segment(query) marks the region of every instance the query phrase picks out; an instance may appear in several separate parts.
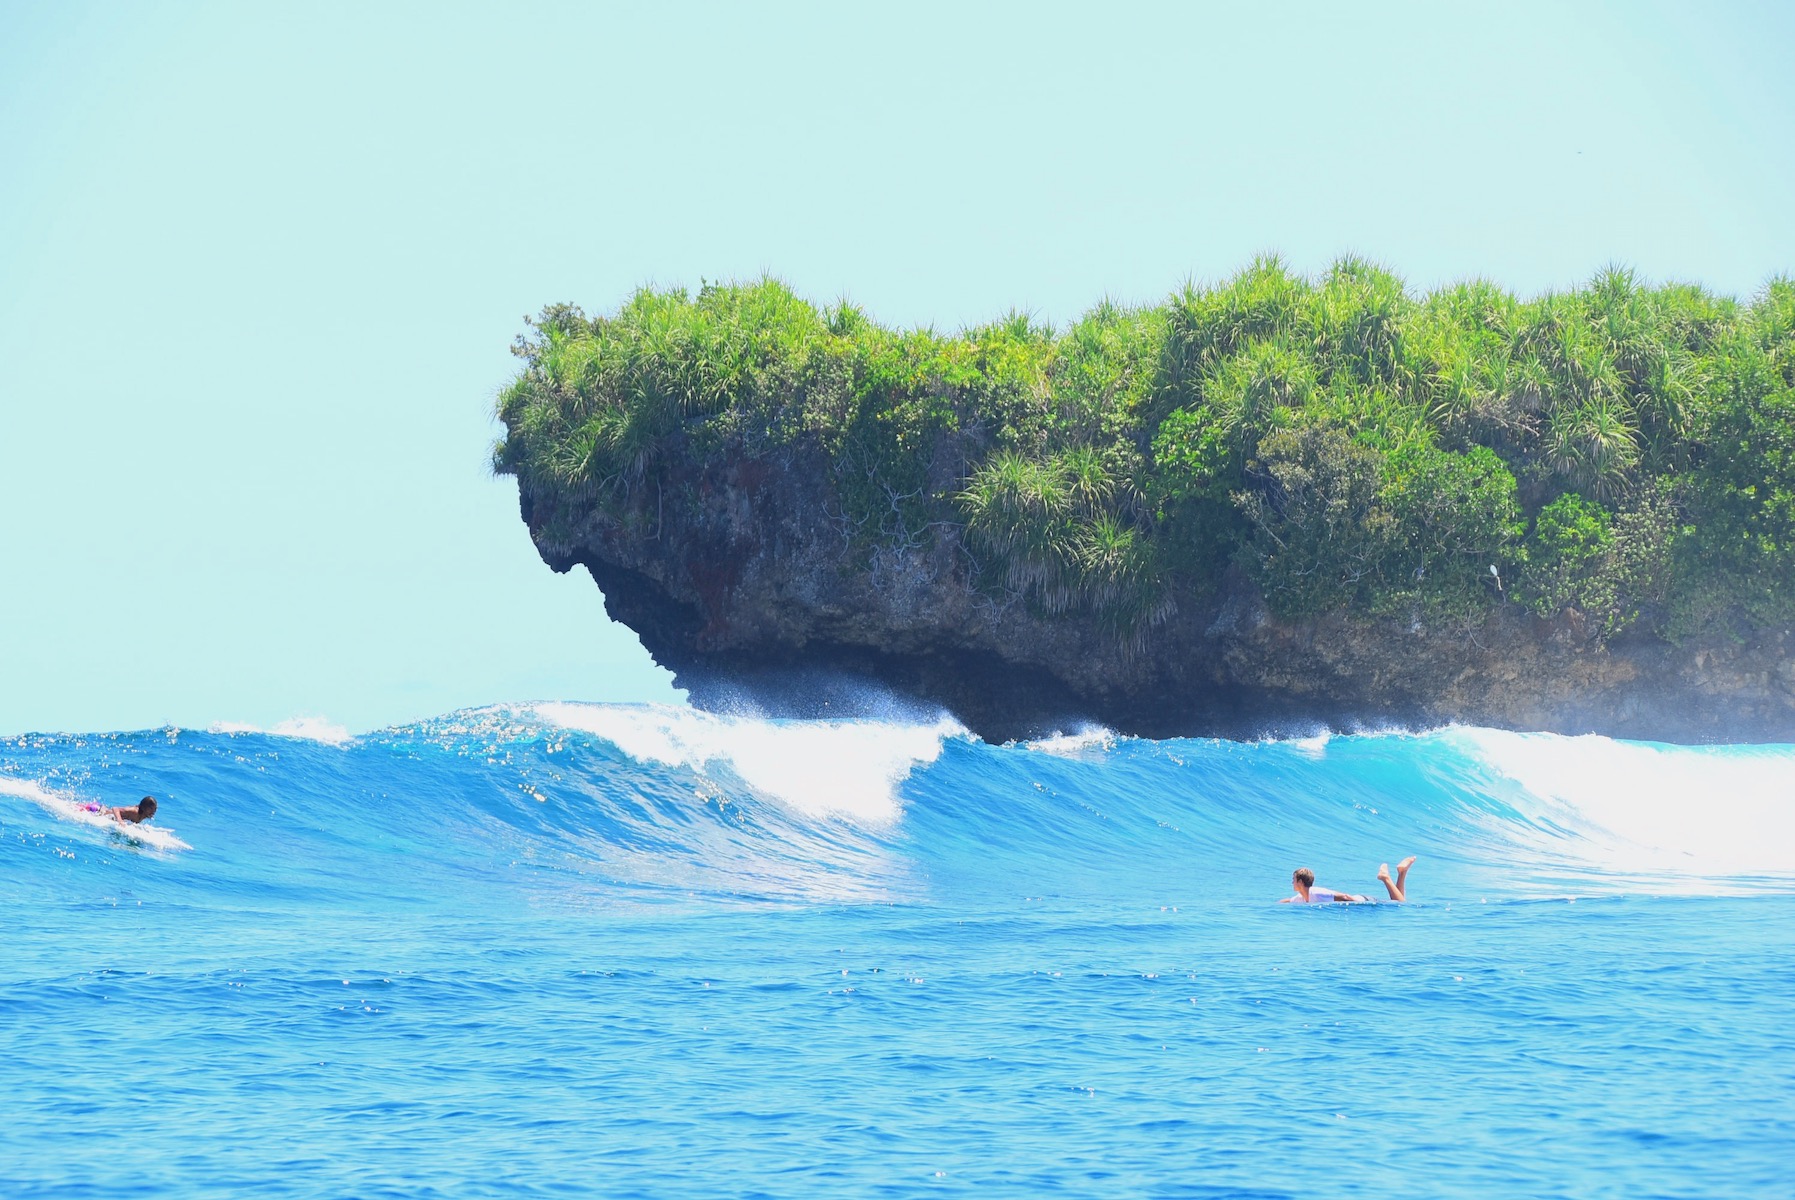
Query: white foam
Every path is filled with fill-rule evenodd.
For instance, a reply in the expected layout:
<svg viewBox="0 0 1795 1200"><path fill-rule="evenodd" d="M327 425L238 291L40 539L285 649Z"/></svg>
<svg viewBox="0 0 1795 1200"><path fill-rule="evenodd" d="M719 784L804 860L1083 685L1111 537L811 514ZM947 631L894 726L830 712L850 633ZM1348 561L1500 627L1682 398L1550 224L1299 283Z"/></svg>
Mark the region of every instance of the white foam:
<svg viewBox="0 0 1795 1200"><path fill-rule="evenodd" d="M965 734L960 725L944 718L928 725L852 720L779 721L720 715L692 709L653 705L636 706L592 705L557 702L534 706L535 715L549 724L601 736L635 760L701 771L712 765L725 766L755 791L809 816L837 816L874 824L889 824L901 816L900 786L915 767L935 762L947 738Z"/></svg>
<svg viewBox="0 0 1795 1200"><path fill-rule="evenodd" d="M1538 811L1522 814L1543 823L1540 847L1585 858L1599 871L1712 879L1745 876L1795 876L1795 746L1687 747L1618 741L1597 735L1574 737L1457 728L1444 735L1467 745L1479 760L1516 783L1538 802ZM1549 831L1551 826L1575 835L1573 840Z"/></svg>
<svg viewBox="0 0 1795 1200"><path fill-rule="evenodd" d="M1328 745L1332 738L1332 732L1325 729L1319 733L1307 737L1291 739L1283 743L1297 753L1312 759L1320 759L1325 757Z"/></svg>
<svg viewBox="0 0 1795 1200"><path fill-rule="evenodd" d="M188 850L193 848L166 827L147 824L124 824L103 813L89 811L81 806L84 802L70 795L48 789L33 781L0 777L0 793L32 801L58 818L126 837L162 850Z"/></svg>
<svg viewBox="0 0 1795 1200"><path fill-rule="evenodd" d="M300 716L281 721L269 729L246 723L221 721L213 723L208 731L218 734L261 734L313 741L328 745L339 746L353 740L353 736L346 728L320 716Z"/></svg>
<svg viewBox="0 0 1795 1200"><path fill-rule="evenodd" d="M1099 757L1114 749L1118 739L1115 731L1101 725L1083 725L1071 733L1057 732L1051 736L1023 743L1027 749L1056 756L1075 759Z"/></svg>

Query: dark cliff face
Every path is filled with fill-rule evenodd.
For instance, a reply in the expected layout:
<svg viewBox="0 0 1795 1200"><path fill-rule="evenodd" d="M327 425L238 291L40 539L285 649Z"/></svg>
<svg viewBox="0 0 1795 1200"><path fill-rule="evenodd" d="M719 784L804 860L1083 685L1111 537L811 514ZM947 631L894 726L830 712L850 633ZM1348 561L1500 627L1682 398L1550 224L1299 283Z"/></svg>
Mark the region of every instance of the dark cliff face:
<svg viewBox="0 0 1795 1200"><path fill-rule="evenodd" d="M1473 626L1333 615L1291 622L1271 617L1249 582L1230 576L1205 597L1181 596L1167 620L1130 641L1078 614L1049 617L976 588L955 527L937 527L920 544L867 546L853 542L822 459L791 452L770 459L733 458L709 467L673 467L622 505L595 506L523 491L522 510L540 554L558 572L583 564L603 591L609 616L630 627L701 705L745 695L772 711L811 716L846 712L860 680L950 711L981 736L1000 741L1094 720L1129 734L1253 736L1269 732L1451 722L1665 741L1795 741L1795 629L1719 630L1674 646L1643 633L1602 644L1572 611L1546 622L1515 606L1498 607Z"/></svg>

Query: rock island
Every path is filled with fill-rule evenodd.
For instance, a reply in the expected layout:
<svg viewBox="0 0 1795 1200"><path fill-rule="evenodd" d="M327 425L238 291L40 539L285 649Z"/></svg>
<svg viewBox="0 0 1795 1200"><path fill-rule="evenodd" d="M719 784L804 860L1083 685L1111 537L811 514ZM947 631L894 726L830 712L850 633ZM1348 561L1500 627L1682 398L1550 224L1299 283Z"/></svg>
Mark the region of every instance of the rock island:
<svg viewBox="0 0 1795 1200"><path fill-rule="evenodd" d="M776 280L639 292L609 316L589 317L570 304L547 307L513 346L522 370L500 398L495 470L516 477L523 519L543 560L556 571L587 567L617 619L704 704L746 695L776 712L823 714L848 704L857 680L951 710L981 736L1004 740L1090 720L1149 737L1452 722L1671 741L1795 741L1795 281L1774 279L1748 303L1607 268L1576 290L1523 299L1480 281L1413 296L1393 274L1352 257L1311 278L1264 257L1215 286L1188 285L1156 306L1100 305L1057 331L1019 313L953 334L884 328L851 304L813 305Z"/></svg>

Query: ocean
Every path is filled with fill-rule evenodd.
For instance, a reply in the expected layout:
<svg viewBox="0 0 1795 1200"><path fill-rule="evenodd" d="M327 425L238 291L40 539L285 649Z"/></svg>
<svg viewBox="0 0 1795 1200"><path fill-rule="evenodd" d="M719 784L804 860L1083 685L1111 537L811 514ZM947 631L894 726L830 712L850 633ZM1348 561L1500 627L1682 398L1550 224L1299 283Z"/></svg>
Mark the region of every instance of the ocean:
<svg viewBox="0 0 1795 1200"><path fill-rule="evenodd" d="M1452 727L1263 741L1139 740L1092 728L1029 744L985 745L944 717L791 722L667 707L559 703L474 710L352 738L326 726L35 735L0 740L0 1194L9 1197L910 1197L1704 1197L1795 1196L1795 746L1683 747ZM1324 886L1382 896L1376 868L1414 853L1408 905L1282 906L1294 867L1312 866ZM78 804L128 804L150 793L162 809L131 836Z"/></svg>

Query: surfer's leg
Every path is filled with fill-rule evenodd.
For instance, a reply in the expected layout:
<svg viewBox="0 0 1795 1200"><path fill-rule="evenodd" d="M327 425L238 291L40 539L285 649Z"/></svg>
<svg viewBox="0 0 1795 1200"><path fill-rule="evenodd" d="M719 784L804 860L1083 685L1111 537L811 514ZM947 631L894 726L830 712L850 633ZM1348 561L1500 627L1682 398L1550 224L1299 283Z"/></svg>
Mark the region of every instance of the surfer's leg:
<svg viewBox="0 0 1795 1200"><path fill-rule="evenodd" d="M1406 902L1406 877L1409 870L1416 860L1416 856L1411 855L1398 863L1396 876L1393 880L1387 863L1380 865L1377 877L1385 886L1391 900L1398 902Z"/></svg>

